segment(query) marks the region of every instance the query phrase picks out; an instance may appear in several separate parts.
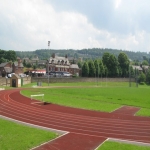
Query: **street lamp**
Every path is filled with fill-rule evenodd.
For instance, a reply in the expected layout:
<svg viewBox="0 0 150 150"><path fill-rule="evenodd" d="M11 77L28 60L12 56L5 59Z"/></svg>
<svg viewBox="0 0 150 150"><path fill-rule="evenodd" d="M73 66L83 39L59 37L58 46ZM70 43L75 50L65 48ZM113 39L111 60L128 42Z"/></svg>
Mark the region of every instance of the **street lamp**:
<svg viewBox="0 0 150 150"><path fill-rule="evenodd" d="M49 58L48 60L48 87L49 85ZM50 41L48 41L48 51L50 47Z"/></svg>

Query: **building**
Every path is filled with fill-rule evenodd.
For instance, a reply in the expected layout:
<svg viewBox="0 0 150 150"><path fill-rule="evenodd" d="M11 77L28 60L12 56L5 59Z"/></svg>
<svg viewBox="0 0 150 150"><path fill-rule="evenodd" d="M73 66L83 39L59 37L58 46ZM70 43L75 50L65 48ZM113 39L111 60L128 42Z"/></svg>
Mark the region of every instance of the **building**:
<svg viewBox="0 0 150 150"><path fill-rule="evenodd" d="M20 58L17 58L17 62L12 62L14 63L10 62L2 63L0 65L0 76L4 77L11 73L19 74L23 73L23 68L24 68Z"/></svg>
<svg viewBox="0 0 150 150"><path fill-rule="evenodd" d="M22 63L20 58L18 56L17 58L17 62L14 62L12 65L12 73L19 74L20 74L24 73L23 69L24 67Z"/></svg>
<svg viewBox="0 0 150 150"><path fill-rule="evenodd" d="M70 63L68 58L67 55L64 57L59 57L54 54L52 54L52 55L48 61L47 60L46 67L46 72L55 71L61 71L68 72L74 75L74 74L79 75L79 68L77 64L72 64Z"/></svg>
<svg viewBox="0 0 150 150"><path fill-rule="evenodd" d="M0 76L4 77L11 73L12 73L12 63L10 62L4 62L6 63L1 63L0 66Z"/></svg>

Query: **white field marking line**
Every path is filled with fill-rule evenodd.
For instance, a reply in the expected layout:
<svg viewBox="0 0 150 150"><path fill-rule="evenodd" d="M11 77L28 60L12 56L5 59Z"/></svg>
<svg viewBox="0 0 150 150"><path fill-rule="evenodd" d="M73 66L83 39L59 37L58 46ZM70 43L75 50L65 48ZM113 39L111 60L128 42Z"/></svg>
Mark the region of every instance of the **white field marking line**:
<svg viewBox="0 0 150 150"><path fill-rule="evenodd" d="M5 90L5 88L0 88L0 91Z"/></svg>
<svg viewBox="0 0 150 150"><path fill-rule="evenodd" d="M108 122L107 125L109 123L110 125L110 120L109 122L107 121ZM37 115L36 113L35 115ZM14 107L14 109L15 109L15 108ZM18 109L17 108L17 110L18 110ZM52 117L53 117L53 116L52 115ZM124 124L124 126L125 126L125 125ZM149 126L148 125L148 127L149 127ZM135 127L134 126L134 128L135 128ZM139 130L139 127L138 128ZM143 128L143 127L142 126L142 128Z"/></svg>
<svg viewBox="0 0 150 150"><path fill-rule="evenodd" d="M136 113L138 113L141 109L141 108L136 112L134 114L133 116L136 116Z"/></svg>
<svg viewBox="0 0 150 150"><path fill-rule="evenodd" d="M20 112L19 110L19 107L16 111L15 109L15 108L9 107L11 108L6 108L10 110L10 109L14 109L14 110L11 110L17 112L18 110L19 112L18 111L18 113L22 113L20 114L25 113L28 115L30 113L33 115L31 116L39 117L38 114L41 115L40 111L39 113L37 113L39 112L35 113L31 111L28 111L28 112L21 109L20 110ZM113 124L119 126L120 125L123 127L117 127L119 128L128 127L126 128L132 127L130 128L131 130L133 126L133 129L138 129L143 128L143 126L138 128L135 128L135 124L131 125L124 124L118 123ZM54 116L50 114L45 114L47 115L43 116L43 118L47 119L45 118L49 119L50 116L53 120L60 120L61 120L61 117L64 121L64 117L60 116L57 116L60 118L57 119L55 115L55 118ZM108 122L103 123L105 122L101 122L99 121L94 123L98 124L96 123L101 123L101 125L96 125L94 126L98 126L98 127L102 125L107 125L108 128L110 124L110 121L106 120ZM70 118L71 120L72 121L69 120L69 122L73 122L74 121L78 122L78 119L73 119L73 118L67 117L68 120ZM85 120L84 119L84 123L81 123L81 120L80 123L81 124L85 124L86 121L88 124L92 122L91 121ZM144 130L149 130L149 128L148 129L144 128ZM146 127L145 124L144 125L143 123L144 127ZM147 126L148 128L149 126L150 125ZM92 124L93 126L93 121ZM113 128L112 125L111 127ZM81 118L83 119L85 118ZM67 119L66 121L68 121Z"/></svg>
<svg viewBox="0 0 150 150"><path fill-rule="evenodd" d="M118 108L117 108L114 110L109 113L111 113L115 112L117 110L122 108L123 107L125 106L123 105L121 106Z"/></svg>
<svg viewBox="0 0 150 150"><path fill-rule="evenodd" d="M114 138L108 138L108 141L113 141L122 143L126 143L135 145L146 146L150 147L150 143L139 142L135 141L125 140Z"/></svg>
<svg viewBox="0 0 150 150"><path fill-rule="evenodd" d="M0 118L7 120L8 120L21 124L29 126L36 128L37 128L50 131L54 132L58 134L62 134L60 135L64 134L69 133L68 131L59 130L51 128L46 127L33 124L22 121L17 120L12 118L1 115L0 114Z"/></svg>
<svg viewBox="0 0 150 150"><path fill-rule="evenodd" d="M128 139L128 140L121 138L123 139L119 138L121 139L117 138L109 138L108 136L104 136L100 135L100 136L88 134L83 133L71 132L71 133L83 135L95 137L99 137L106 138L109 140L110 139L115 139L127 141L135 141L132 139ZM144 143L143 140L138 140L134 142L137 142L145 144L150 144L150 141L147 141L147 143Z"/></svg>
<svg viewBox="0 0 150 150"><path fill-rule="evenodd" d="M100 144L95 150L99 150L97 149L102 145L107 141L108 141L108 138Z"/></svg>
<svg viewBox="0 0 150 150"><path fill-rule="evenodd" d="M138 122L135 124L140 124L145 122L145 123L149 123L149 121L140 121L140 123L139 122L138 120L134 120L134 122ZM54 112L55 116L57 114L60 114L60 113L56 112L58 111L51 111L51 113ZM127 122L128 123L131 121L127 120L119 120L120 121L123 122ZM115 119L109 118L109 120L117 121L119 121L118 120L119 119ZM92 120L101 118L99 117L92 117ZM61 113L61 114L65 115L69 116L68 115L68 113ZM75 115L77 116L81 117L79 116L83 117L83 115ZM29 109L29 105L28 104L28 108L27 105L24 105ZM14 102L17 102L13 100L11 100ZM31 107L32 109L34 108L32 107ZM46 111L43 112L46 113ZM36 107L35 109L37 110ZM48 110L47 112L49 112ZM10 97L10 99L11 99L11 98ZM19 102L19 104L20 104L20 103ZM70 114L70 116L71 116L71 115ZM74 116L74 115L73 114L73 116ZM85 118L86 118L86 117L85 116ZM89 118L88 117L88 119L89 119Z"/></svg>
<svg viewBox="0 0 150 150"><path fill-rule="evenodd" d="M51 126L50 125L55 126L55 128L57 127L61 128L59 127L63 128L67 128L64 130L71 130L69 129L77 130L81 132L88 132L93 134L96 133L103 134L101 133L105 134L105 138L107 134L107 137L111 137L114 138L114 133L109 133L101 132L93 131L85 130L77 128L72 128L64 126L56 125L54 125L50 124L37 121L34 120L34 123L37 124L38 123L42 123L42 126L47 125ZM137 139L132 138L132 139L129 138L134 136L132 135L119 134L115 134L115 137L117 135L118 136L122 136L120 135L125 136L127 136L125 137L129 139L127 140L135 140ZM146 141L148 143L149 143L149 139L148 142L147 140L140 140L138 138L137 141ZM143 138L148 137L149 138L150 136L140 136L141 138L145 137ZM24 119L26 120L33 121L33 120L31 120L27 118ZM16 116L11 114L11 116L15 116L16 118ZM98 137L100 136L92 135ZM17 117L20 118L22 119L22 117ZM78 132L73 132L76 133L80 133ZM90 133L89 135L91 135Z"/></svg>
<svg viewBox="0 0 150 150"><path fill-rule="evenodd" d="M134 124L132 125L121 124L121 123L114 123L118 125L122 125L122 126L131 126L132 127L133 126L135 130ZM106 120L105 121L107 121L106 123L102 123L100 121L97 121L96 123L100 122L101 124L105 124L106 125L106 124L110 124L110 121ZM30 112L28 111L29 114L31 112L34 115L35 114L35 115L38 115L37 111L36 113L33 112L31 111ZM50 114L46 114L47 115L47 117L54 117L53 115L50 115ZM89 121L89 117L88 120L84 120L87 121L88 123L92 121ZM72 120L77 120L78 121L78 119L73 119L71 118ZM61 116L58 116L59 118L62 118ZM25 112L21 109L22 112ZM12 109L12 107L9 108ZM60 119L57 119L57 120L60 120ZM83 120L84 118L82 118ZM17 109L19 111L18 109L20 108ZM63 117L64 120L64 117ZM145 123L144 126L145 126ZM39 113L41 113L39 112ZM149 125L148 126L149 127ZM15 109L15 108L14 109ZM49 113L50 113L50 112ZM56 116L55 116L56 117ZM68 117L69 118L69 117ZM137 125L137 124L136 124Z"/></svg>
<svg viewBox="0 0 150 150"><path fill-rule="evenodd" d="M54 139L51 140L41 144L40 145L30 149L31 150L35 150L33 149L38 148L48 143L56 140L70 133L68 132L67 132L63 134Z"/></svg>
<svg viewBox="0 0 150 150"><path fill-rule="evenodd" d="M64 123L65 120L62 119L62 120L57 121L55 121L59 119L51 118L51 123L56 124L54 123L59 124L67 124L67 125L71 123L73 123L72 127L73 126L77 126L77 127L79 126L83 128L83 127L86 128L95 130L97 127L97 129L102 128L104 128L103 131L106 130L115 131L115 132L117 131L124 132L125 134L125 132L137 134L135 133L144 133L149 134L147 133L148 131L149 130L150 130L150 129L145 129L145 127L143 130L143 127L139 128L126 128L126 130L122 130L120 131L119 128L122 129L124 129L124 127L118 127L116 129L112 129L115 127L109 126L99 125L99 126L92 124L90 125L92 126L87 126L87 125L86 123L76 122L75 123L77 124L74 124L74 121L66 120L66 123L65 121ZM32 115L32 116L29 117L31 118L40 118L40 116L36 116ZM50 118L45 119L47 118L41 117L43 118L39 120L42 121L42 120L45 121L46 119L46 121ZM31 115L29 114L24 114L25 116L27 115ZM63 120L63 122L61 122L61 121ZM19 114L21 113L16 113ZM128 131L131 130L133 131ZM142 131L139 131L140 130Z"/></svg>

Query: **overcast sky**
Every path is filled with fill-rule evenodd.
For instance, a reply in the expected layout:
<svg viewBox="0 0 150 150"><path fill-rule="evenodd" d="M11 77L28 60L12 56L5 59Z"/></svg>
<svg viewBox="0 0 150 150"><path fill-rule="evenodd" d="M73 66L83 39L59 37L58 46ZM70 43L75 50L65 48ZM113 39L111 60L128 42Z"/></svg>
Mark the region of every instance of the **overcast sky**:
<svg viewBox="0 0 150 150"><path fill-rule="evenodd" d="M53 49L69 49L98 48L107 48L127 50L134 51L149 52L150 50L150 0L0 0L0 49L8 50L31 51L38 49L43 49L48 48L48 41L51 41L50 48Z"/></svg>

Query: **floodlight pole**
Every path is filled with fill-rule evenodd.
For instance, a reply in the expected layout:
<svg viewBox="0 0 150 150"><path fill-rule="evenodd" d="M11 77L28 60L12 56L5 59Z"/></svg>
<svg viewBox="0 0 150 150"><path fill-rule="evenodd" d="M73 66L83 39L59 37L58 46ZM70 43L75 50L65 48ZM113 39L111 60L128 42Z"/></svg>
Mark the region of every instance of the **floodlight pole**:
<svg viewBox="0 0 150 150"><path fill-rule="evenodd" d="M131 75L130 64L129 67L129 87L131 87Z"/></svg>
<svg viewBox="0 0 150 150"><path fill-rule="evenodd" d="M49 58L48 60L48 87L49 85ZM48 51L50 48L50 41L48 41Z"/></svg>

